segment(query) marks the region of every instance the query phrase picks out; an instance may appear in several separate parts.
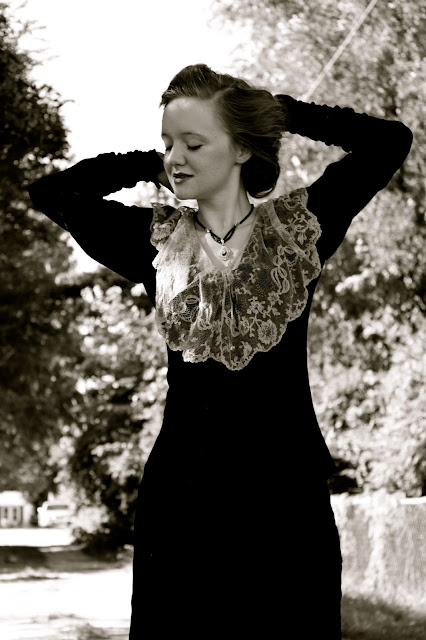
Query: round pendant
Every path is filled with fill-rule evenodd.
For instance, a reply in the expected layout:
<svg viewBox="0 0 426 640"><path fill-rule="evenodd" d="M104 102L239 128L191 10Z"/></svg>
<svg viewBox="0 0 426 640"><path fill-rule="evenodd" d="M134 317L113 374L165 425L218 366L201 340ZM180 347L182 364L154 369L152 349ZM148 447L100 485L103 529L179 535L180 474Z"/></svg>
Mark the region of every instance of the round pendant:
<svg viewBox="0 0 426 640"><path fill-rule="evenodd" d="M231 250L227 248L227 247L223 245L219 253L220 258L225 261L227 261L231 256Z"/></svg>

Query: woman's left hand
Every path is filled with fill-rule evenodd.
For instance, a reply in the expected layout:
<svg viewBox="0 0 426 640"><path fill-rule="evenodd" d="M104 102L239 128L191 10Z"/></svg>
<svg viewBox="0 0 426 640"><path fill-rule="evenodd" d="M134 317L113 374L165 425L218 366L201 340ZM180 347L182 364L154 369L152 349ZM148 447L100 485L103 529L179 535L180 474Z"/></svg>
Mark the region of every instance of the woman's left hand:
<svg viewBox="0 0 426 640"><path fill-rule="evenodd" d="M160 184L167 188L169 190L173 193L174 193L173 189L169 181L165 170L164 170L157 174L157 178ZM163 153L157 151L157 153L160 157L162 159L164 158L164 154L161 154Z"/></svg>

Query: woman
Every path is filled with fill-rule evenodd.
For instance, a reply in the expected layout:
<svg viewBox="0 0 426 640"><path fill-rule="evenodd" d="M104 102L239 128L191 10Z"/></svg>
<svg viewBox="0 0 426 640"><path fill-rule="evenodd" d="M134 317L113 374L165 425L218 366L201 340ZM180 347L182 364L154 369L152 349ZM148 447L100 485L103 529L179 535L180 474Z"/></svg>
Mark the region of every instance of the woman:
<svg viewBox="0 0 426 640"><path fill-rule="evenodd" d="M306 347L309 310L322 267L339 246L354 216L383 188L405 160L413 137L403 124L355 113L352 109L305 104L286 95L275 95L227 75L217 74L204 65L194 65L180 71L162 96L164 156L154 151L104 155L82 161L67 170L44 177L29 187L34 204L72 234L90 256L134 282L142 282L156 306L158 328L168 342L168 392L162 428L147 462L140 490L136 520L131 639L181 637L190 638L340 638L341 560L339 543L326 480L335 468L317 423L309 388ZM348 155L328 166L321 177L308 187L253 206L248 196L261 199L274 189L280 171L278 156L283 131L342 147ZM126 206L102 198L124 187L133 187L139 180L162 182L181 200L197 199L197 209L154 205L152 210Z"/></svg>

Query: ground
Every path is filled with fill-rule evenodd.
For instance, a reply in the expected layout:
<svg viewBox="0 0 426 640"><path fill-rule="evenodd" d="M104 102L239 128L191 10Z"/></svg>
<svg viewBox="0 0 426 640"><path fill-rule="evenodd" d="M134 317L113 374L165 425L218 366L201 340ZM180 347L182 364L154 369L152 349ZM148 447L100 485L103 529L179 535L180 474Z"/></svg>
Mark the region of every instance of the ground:
<svg viewBox="0 0 426 640"><path fill-rule="evenodd" d="M14 529L10 530L0 529L0 640L127 640L130 616L130 606L132 575L131 570L131 553L125 554L117 561L95 558L86 554L79 548L71 544L72 539L69 531L62 529ZM345 596L342 605L344 640L426 640L426 617L422 619L410 612L367 602ZM304 640L302 628L299 640Z"/></svg>
<svg viewBox="0 0 426 640"><path fill-rule="evenodd" d="M79 548L70 544L70 531L58 529L36 529L16 530L0 530L0 640L97 640L103 639L126 640L128 636L132 576L130 555L125 556L119 561L101 560L87 555Z"/></svg>

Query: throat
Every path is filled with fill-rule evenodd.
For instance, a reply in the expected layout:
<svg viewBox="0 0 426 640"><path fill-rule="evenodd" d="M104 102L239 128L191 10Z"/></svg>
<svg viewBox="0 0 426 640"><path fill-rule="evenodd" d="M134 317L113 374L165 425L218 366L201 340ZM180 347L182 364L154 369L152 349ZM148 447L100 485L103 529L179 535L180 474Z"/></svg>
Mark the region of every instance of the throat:
<svg viewBox="0 0 426 640"><path fill-rule="evenodd" d="M209 233L194 221L194 227L201 247L212 265L222 271L228 271L236 268L239 264L246 248L250 240L255 222L255 216L251 215L244 223L238 226L230 239L225 243L215 241L210 233Z"/></svg>
<svg viewBox="0 0 426 640"><path fill-rule="evenodd" d="M231 240L235 233L237 229L246 223L252 215L254 209L254 205L252 204L249 211L241 218L228 227L222 227L222 229L219 233L215 231L211 228L202 222L199 218L199 213L197 212L195 216L195 222L207 233L212 237L212 239L223 246L227 242Z"/></svg>

